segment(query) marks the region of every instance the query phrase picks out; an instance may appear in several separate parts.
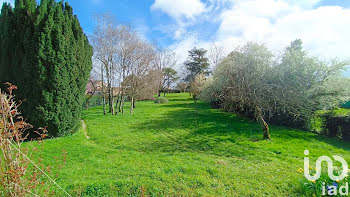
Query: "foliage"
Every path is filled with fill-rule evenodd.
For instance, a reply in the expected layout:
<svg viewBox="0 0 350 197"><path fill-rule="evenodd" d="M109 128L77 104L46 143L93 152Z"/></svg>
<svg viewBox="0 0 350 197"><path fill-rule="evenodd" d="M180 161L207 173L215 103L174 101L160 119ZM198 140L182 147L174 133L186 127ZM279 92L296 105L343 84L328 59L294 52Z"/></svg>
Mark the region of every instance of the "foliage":
<svg viewBox="0 0 350 197"><path fill-rule="evenodd" d="M199 96L202 91L203 87L204 87L206 82L206 78L204 74L198 74L190 84L190 92L195 102L197 100Z"/></svg>
<svg viewBox="0 0 350 197"><path fill-rule="evenodd" d="M192 82L198 74L202 74L207 75L209 74L208 67L209 69L209 60L206 56L207 51L204 49L199 49L195 48L191 50L190 49L188 59L184 64L187 71L187 76L185 77L185 81L190 82Z"/></svg>
<svg viewBox="0 0 350 197"><path fill-rule="evenodd" d="M160 104L168 103L168 99L164 97L158 97L157 99L156 97L155 103Z"/></svg>
<svg viewBox="0 0 350 197"><path fill-rule="evenodd" d="M310 119L315 110L338 105L341 100L349 96L346 85L339 85L346 82L343 78L339 77L339 73L349 63L346 61L338 61L324 62L316 58L308 56L306 52L302 50L301 40L296 40L286 49L281 59L275 58L269 50L261 45L250 43L233 51L227 58L225 58L215 71L213 77L213 82L202 91L202 98L211 103L219 103L221 107L229 111L242 112L259 119L263 128L268 129L263 121L301 128L309 128Z"/></svg>
<svg viewBox="0 0 350 197"><path fill-rule="evenodd" d="M36 143L33 142L33 146L31 148L25 147L23 143L26 139L26 130L32 128L32 126L24 121L18 110L18 105L15 101L12 92L17 87L8 83L9 87L9 94L5 94L1 90L0 95L0 151L0 195L5 197L22 196L30 196L33 194L39 194L45 196L50 196L55 194L52 186L47 176L52 176L53 172L58 173L57 169L60 169L62 165L57 163L55 164L57 168L56 170L52 171L50 166L45 166L41 155L42 151L43 139L46 137L47 133L45 129L41 129L36 132L37 136ZM33 164L33 160L38 162L34 163Z"/></svg>
<svg viewBox="0 0 350 197"><path fill-rule="evenodd" d="M87 38L84 34L77 18L73 13L73 9L68 3L58 2L51 0L42 0L38 6L35 0L16 0L14 9L6 3L3 5L0 20L0 33L2 42L1 49L0 70L6 70L6 72L1 74L0 82L8 81L16 85L20 88L17 94L17 100L25 101L20 108L25 118L35 126L44 125L48 126L48 134L51 136L61 136L73 132L77 127L80 118L86 85L91 68L91 62L92 50Z"/></svg>
<svg viewBox="0 0 350 197"><path fill-rule="evenodd" d="M271 97L273 98L277 96L273 86L270 85L269 81L270 77L269 76L273 62L271 52L263 46L249 42L248 44L232 52L219 66L214 73L213 80L213 87L208 86L209 90L205 91L203 97L208 100L208 97L215 99L222 100L223 108L227 110L240 111L244 110L247 111L252 111L256 119L261 123L265 139L270 139L267 125L263 117L264 113L271 110L273 106L270 105Z"/></svg>
<svg viewBox="0 0 350 197"><path fill-rule="evenodd" d="M314 113L311 119L311 123L310 124L312 131L317 132L315 133L320 133L322 132L322 128L324 125L326 120L325 119L325 114L330 113L334 114L336 116L345 116L348 114L350 114L350 109L340 108L334 108L336 109L326 110L319 110Z"/></svg>
<svg viewBox="0 0 350 197"><path fill-rule="evenodd" d="M168 92L171 93L183 93L183 91L179 89L169 89Z"/></svg>
<svg viewBox="0 0 350 197"><path fill-rule="evenodd" d="M327 135L331 137L339 137L347 141L349 141L350 139L350 113L347 115L343 116L335 115L337 114L333 111L331 111L322 115L324 120L323 125L323 132Z"/></svg>
<svg viewBox="0 0 350 197"><path fill-rule="evenodd" d="M174 52L157 47L156 46L156 50L155 59L154 57L153 63L157 71L161 72L162 76L162 77L158 79L158 97L160 97L161 92L164 92L169 89L172 84L173 83L178 80L177 72L173 69L177 62L176 55Z"/></svg>
<svg viewBox="0 0 350 197"><path fill-rule="evenodd" d="M189 87L189 84L185 82L179 82L176 87L183 93L187 91Z"/></svg>
<svg viewBox="0 0 350 197"><path fill-rule="evenodd" d="M163 86L162 90L165 94L165 91L169 91L172 84L176 82L179 79L177 71L170 67L165 67L167 68L163 68Z"/></svg>
<svg viewBox="0 0 350 197"><path fill-rule="evenodd" d="M102 95L94 95L87 101L89 102L85 103L87 102L83 103L83 108L92 107L98 106L102 106L103 104L103 100ZM87 98L91 96L86 96L86 98Z"/></svg>
<svg viewBox="0 0 350 197"><path fill-rule="evenodd" d="M350 109L350 101L346 102L341 106L347 109Z"/></svg>
<svg viewBox="0 0 350 197"><path fill-rule="evenodd" d="M92 196L137 196L165 196L302 196L303 192L300 182L301 175L295 170L303 167L304 150L309 149L311 154L310 161L315 161L319 155L336 155L343 156L345 160L350 161L350 147L349 143L303 131L270 125L272 141L259 140L261 134L259 125L252 120L219 110L213 109L207 104L199 101L195 104L188 93L168 94L169 104L157 105L150 101L139 101L134 115L113 116L108 113L105 117L101 112L102 106L83 111L83 118L86 123L88 135L92 138L86 139L82 130L71 136L46 141L45 146L44 158L48 165L52 165L48 158L58 154L60 149L66 149L68 159L67 164L62 170L57 182L73 196L81 194L89 194ZM126 108L131 105L126 102Z"/></svg>
<svg viewBox="0 0 350 197"><path fill-rule="evenodd" d="M345 178L341 181L334 181L329 178L328 173L327 171L323 170L321 174L321 177L316 181L311 182L304 177L303 170L302 168L299 168L298 171L303 177L301 181L302 194L305 196L343 196L339 194L339 188L343 186L347 187L347 183L348 184L350 185L350 170L348 173ZM341 173L341 169L339 167L335 167L333 174L337 176ZM316 169L312 168L311 168L309 173L316 174ZM334 187L337 191L337 195L327 195L330 194L334 194Z"/></svg>

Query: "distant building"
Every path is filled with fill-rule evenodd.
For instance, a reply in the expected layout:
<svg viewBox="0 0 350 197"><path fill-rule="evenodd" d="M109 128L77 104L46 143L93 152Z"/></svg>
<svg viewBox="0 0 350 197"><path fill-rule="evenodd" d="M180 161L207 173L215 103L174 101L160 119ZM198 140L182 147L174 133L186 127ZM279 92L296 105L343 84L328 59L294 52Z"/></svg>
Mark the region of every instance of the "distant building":
<svg viewBox="0 0 350 197"><path fill-rule="evenodd" d="M97 95L102 94L102 84L103 84L101 80L89 80L87 85L86 88L86 94L88 95L95 94ZM106 86L104 83L104 88L106 88Z"/></svg>

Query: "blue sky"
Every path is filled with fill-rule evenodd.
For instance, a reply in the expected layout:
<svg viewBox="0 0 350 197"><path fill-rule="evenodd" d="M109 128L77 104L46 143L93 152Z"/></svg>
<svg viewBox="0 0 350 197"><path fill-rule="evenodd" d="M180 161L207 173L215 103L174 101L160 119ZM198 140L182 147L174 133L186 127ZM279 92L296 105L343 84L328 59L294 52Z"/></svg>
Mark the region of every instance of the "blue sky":
<svg viewBox="0 0 350 197"><path fill-rule="evenodd" d="M94 28L93 21L93 15L107 12L113 14L119 23L131 24L143 37L152 42L157 42L161 47L173 49L177 54L180 62L185 60L188 51L195 46L209 48L212 43L223 46L227 52L247 41L253 41L264 44L277 53L281 52L292 40L299 38L303 40L304 46L310 53L323 59L329 59L335 57L342 59L350 58L350 0L271 0L131 0L65 0L70 3L78 17L86 34L91 34ZM0 0L1 4L5 0ZM350 71L346 74L350 76Z"/></svg>

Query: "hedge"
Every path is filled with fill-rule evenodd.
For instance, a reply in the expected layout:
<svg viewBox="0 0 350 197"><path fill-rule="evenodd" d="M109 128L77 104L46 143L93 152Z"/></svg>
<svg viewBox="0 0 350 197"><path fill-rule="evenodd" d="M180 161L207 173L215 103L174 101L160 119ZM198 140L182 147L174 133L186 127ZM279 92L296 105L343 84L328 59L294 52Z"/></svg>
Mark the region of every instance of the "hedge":
<svg viewBox="0 0 350 197"><path fill-rule="evenodd" d="M326 135L332 137L339 137L343 139L343 140L350 141L350 114L345 116L337 116L332 112L330 112L323 115L323 116L325 120L323 127L323 130Z"/></svg>

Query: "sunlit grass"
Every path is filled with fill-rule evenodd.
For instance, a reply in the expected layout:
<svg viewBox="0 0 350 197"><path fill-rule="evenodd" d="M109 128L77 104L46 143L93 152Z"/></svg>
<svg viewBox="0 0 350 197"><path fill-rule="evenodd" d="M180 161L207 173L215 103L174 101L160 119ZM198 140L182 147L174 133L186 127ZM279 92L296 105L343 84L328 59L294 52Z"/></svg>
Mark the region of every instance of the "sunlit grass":
<svg viewBox="0 0 350 197"><path fill-rule="evenodd" d="M300 181L304 176L296 171L303 166L304 149L310 150L310 159L313 165L319 156L337 154L350 161L350 146L336 139L330 139L302 131L275 126L271 126L271 133L272 141L262 141L262 131L256 122L214 109L203 103L194 104L189 94L172 94L168 96L169 103L160 105L150 101L137 102L133 116L128 113L115 116L109 115L103 116L101 107L92 108L83 112L83 118L87 125L87 131L91 139L85 139L82 130L72 136L45 141L45 158L51 158L60 153L63 148L67 153L67 163L60 174L57 182L74 196L80 194L94 196L139 196L143 193L153 196L296 196L302 195ZM48 164L53 161L45 160Z"/></svg>

